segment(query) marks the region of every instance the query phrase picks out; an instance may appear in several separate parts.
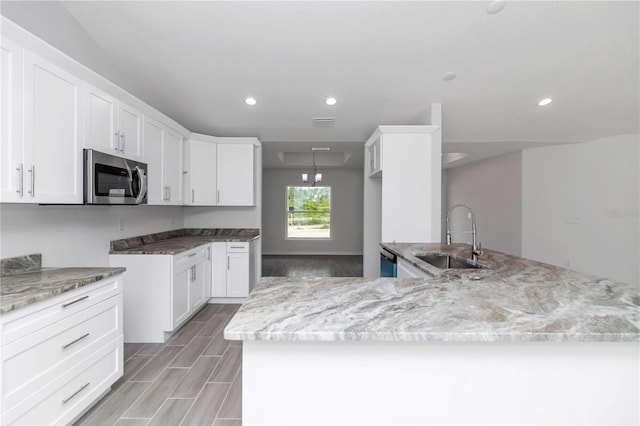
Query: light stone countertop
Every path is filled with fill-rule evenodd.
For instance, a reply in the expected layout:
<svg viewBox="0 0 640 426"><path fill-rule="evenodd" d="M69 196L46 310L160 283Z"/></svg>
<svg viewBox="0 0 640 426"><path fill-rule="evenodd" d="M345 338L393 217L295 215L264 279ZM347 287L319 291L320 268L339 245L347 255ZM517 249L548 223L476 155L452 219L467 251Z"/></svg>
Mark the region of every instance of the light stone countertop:
<svg viewBox="0 0 640 426"><path fill-rule="evenodd" d="M462 244L448 246L437 244L381 244L387 249L435 276L427 279L409 278L263 278L224 330L224 338L236 340L291 341L402 341L437 342L600 341L640 342L640 287L578 272L485 249L478 263L486 269L438 270L414 257L413 253L447 253L470 258L470 246Z"/></svg>
<svg viewBox="0 0 640 426"><path fill-rule="evenodd" d="M76 268L43 268L1 277L0 294L1 298L0 307L0 314L3 314L90 284L115 275L123 273L126 269L122 267L80 267Z"/></svg>

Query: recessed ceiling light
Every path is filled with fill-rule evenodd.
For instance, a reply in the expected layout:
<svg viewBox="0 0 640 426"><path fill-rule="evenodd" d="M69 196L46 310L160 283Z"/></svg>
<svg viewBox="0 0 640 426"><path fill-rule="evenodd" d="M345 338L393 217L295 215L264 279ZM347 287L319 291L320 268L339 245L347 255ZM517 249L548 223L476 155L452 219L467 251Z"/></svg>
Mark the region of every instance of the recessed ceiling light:
<svg viewBox="0 0 640 426"><path fill-rule="evenodd" d="M550 98L546 98L544 99L543 99L538 102L538 106L544 106L549 105L552 101L552 99Z"/></svg>
<svg viewBox="0 0 640 426"><path fill-rule="evenodd" d="M454 79L456 77L456 73L454 72L448 72L443 75L442 79L446 81L450 81Z"/></svg>
<svg viewBox="0 0 640 426"><path fill-rule="evenodd" d="M337 99L333 97L330 97L325 100L326 104L331 106L336 104L337 103Z"/></svg>
<svg viewBox="0 0 640 426"><path fill-rule="evenodd" d="M493 0L487 7L487 13L492 14L496 14L503 10L506 5L506 1L504 0Z"/></svg>
<svg viewBox="0 0 640 426"><path fill-rule="evenodd" d="M248 97L245 99L245 103L248 105L256 105L257 102L255 98L251 97Z"/></svg>

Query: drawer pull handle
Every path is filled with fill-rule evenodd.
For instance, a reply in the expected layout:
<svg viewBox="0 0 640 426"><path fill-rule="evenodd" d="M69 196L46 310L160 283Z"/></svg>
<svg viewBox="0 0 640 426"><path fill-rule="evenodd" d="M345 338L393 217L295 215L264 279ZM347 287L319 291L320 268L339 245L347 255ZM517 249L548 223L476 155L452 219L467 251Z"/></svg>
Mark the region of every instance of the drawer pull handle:
<svg viewBox="0 0 640 426"><path fill-rule="evenodd" d="M65 349L69 347L87 337L91 334L90 333L86 333L86 334L65 345L62 346L62 349Z"/></svg>
<svg viewBox="0 0 640 426"><path fill-rule="evenodd" d="M62 404L65 404L90 385L90 382L87 382L87 383L81 386L78 390L68 397L62 400Z"/></svg>
<svg viewBox="0 0 640 426"><path fill-rule="evenodd" d="M63 304L62 307L67 307L74 304L86 299L90 296L86 295L74 301L67 303Z"/></svg>
<svg viewBox="0 0 640 426"><path fill-rule="evenodd" d="M187 257L192 257L198 254L197 252L191 254Z"/></svg>
<svg viewBox="0 0 640 426"><path fill-rule="evenodd" d="M242 246L230 246L231 249L243 249L246 247Z"/></svg>

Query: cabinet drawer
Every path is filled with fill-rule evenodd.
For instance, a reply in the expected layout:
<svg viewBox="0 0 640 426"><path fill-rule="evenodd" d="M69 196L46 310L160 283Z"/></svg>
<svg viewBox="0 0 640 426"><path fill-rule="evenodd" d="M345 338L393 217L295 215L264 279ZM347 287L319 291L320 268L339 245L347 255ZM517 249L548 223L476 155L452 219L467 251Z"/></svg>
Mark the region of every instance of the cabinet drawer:
<svg viewBox="0 0 640 426"><path fill-rule="evenodd" d="M210 245L207 244L188 251L174 256L174 267L176 270L186 265L191 265L200 261L208 257L209 249Z"/></svg>
<svg viewBox="0 0 640 426"><path fill-rule="evenodd" d="M118 338L121 334L121 296L118 295L90 307L3 347L2 361L3 365L3 401L5 408L12 407L37 389L53 380L65 371L74 368L81 360L104 344Z"/></svg>
<svg viewBox="0 0 640 426"><path fill-rule="evenodd" d="M82 360L72 369L68 371L57 380L51 382L31 394L14 407L6 411L2 420L2 424L36 425L43 424L68 424L82 413L85 409L103 393L110 388L111 384L122 375L122 338L118 339L108 343Z"/></svg>
<svg viewBox="0 0 640 426"><path fill-rule="evenodd" d="M227 253L245 252L249 252L249 242L227 242Z"/></svg>
<svg viewBox="0 0 640 426"><path fill-rule="evenodd" d="M52 324L117 294L121 293L122 283L122 275L117 275L60 295L47 300L30 305L24 308L9 312L1 316L2 326L2 346L6 345L40 329Z"/></svg>

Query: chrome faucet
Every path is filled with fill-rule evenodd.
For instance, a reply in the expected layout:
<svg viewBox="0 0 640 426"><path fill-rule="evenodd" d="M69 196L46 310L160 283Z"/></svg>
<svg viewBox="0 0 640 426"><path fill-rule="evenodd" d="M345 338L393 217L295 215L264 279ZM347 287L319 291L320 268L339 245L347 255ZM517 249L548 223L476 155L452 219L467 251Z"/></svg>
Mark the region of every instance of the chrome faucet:
<svg viewBox="0 0 640 426"><path fill-rule="evenodd" d="M446 217L446 239L447 245L451 244L450 216L453 210L459 207L463 207L469 210L471 214L472 228L470 232L472 235L472 260L477 261L479 255L483 254L481 244L476 241L477 232L476 227L475 214L471 207L465 204L461 203L456 203L451 206L448 210Z"/></svg>

